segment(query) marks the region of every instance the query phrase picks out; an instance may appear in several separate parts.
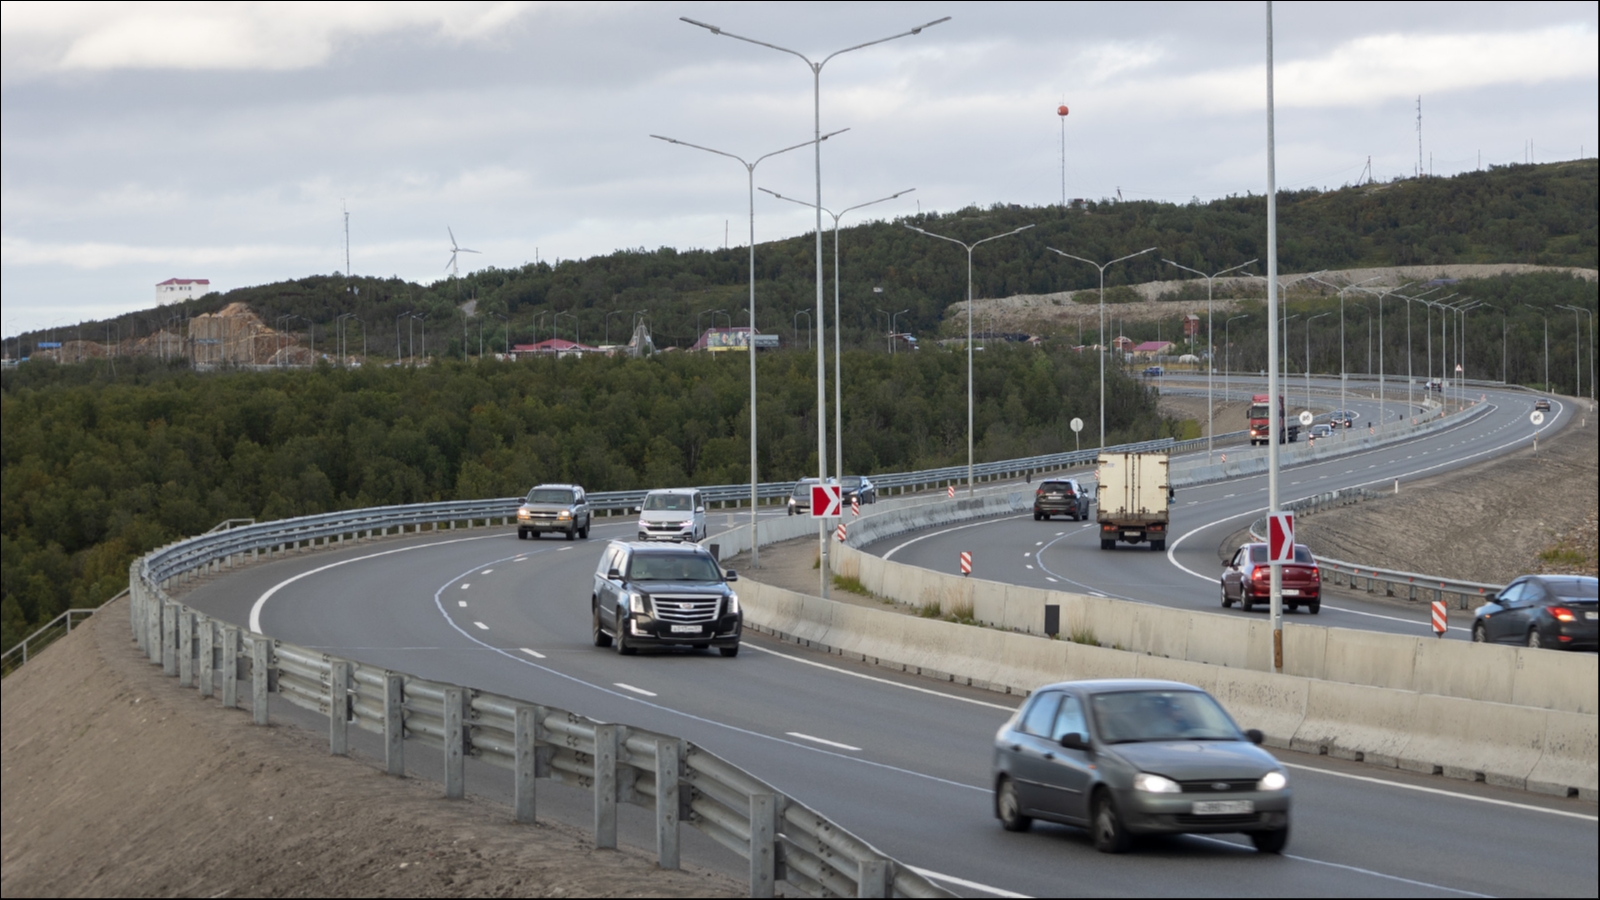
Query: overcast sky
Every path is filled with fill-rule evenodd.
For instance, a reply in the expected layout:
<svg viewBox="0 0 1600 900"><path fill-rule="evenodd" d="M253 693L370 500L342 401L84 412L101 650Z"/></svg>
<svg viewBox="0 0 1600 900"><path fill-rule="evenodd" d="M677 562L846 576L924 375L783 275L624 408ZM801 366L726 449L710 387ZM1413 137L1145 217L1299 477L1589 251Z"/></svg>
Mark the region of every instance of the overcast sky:
<svg viewBox="0 0 1600 900"><path fill-rule="evenodd" d="M746 240L746 174L736 162L649 139L652 132L753 157L811 138L812 77L799 59L678 22L682 15L816 56L951 15L921 34L836 57L822 72L822 128L851 130L823 148L824 204L847 206L913 187L917 192L871 210L885 217L987 203L1051 204L1062 196L1060 103L1066 103L1066 195L1183 200L1265 190L1264 7L1263 3L709 3L55 4L4 3L0 24L0 328L7 335L150 306L158 280L207 277L218 290L345 269L341 203L349 209L351 270L428 282L446 276L450 226L474 267L596 255L627 247L712 247ZM1438 175L1499 163L1595 156L1600 76L1596 3L1281 3L1276 8L1278 182L1280 187L1335 186L1358 178L1369 157L1380 180L1413 173L1417 163L1416 99L1422 94L1423 154ZM811 154L799 150L761 164L756 184L806 197L814 188ZM758 194L757 242L810 231L808 211Z"/></svg>

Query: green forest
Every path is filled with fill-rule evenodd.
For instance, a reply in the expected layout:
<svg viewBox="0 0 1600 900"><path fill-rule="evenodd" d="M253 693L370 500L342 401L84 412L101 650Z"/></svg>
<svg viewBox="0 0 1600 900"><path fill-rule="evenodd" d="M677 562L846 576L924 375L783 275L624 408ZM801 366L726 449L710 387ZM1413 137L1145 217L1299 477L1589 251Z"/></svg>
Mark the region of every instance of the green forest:
<svg viewBox="0 0 1600 900"><path fill-rule="evenodd" d="M539 481L579 482L594 491L748 481L748 358L741 354L665 353L642 359L597 357L473 363L445 360L426 367L317 368L311 371L198 373L151 359L66 365L34 362L4 373L0 398L0 619L6 648L68 607L95 606L126 586L127 566L134 556L232 517L276 518L372 505L517 496ZM898 471L956 464L966 455L966 354L931 350L896 354L848 351L842 359L845 461L850 472ZM975 357L977 457L981 461L1060 451L1073 445L1070 418L1097 419L1098 369L1092 355L998 344ZM790 481L816 469L815 357L802 353L770 353L758 356L759 477L764 481ZM1107 439L1116 442L1170 435L1177 424L1158 417L1154 392L1113 370L1107 384Z"/></svg>

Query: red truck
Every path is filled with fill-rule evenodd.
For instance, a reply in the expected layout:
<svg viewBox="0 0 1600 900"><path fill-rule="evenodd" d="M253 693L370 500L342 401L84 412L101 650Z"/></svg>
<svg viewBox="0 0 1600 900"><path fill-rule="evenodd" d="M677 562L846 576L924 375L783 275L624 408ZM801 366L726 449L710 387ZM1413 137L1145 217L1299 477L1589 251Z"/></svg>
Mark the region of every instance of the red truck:
<svg viewBox="0 0 1600 900"><path fill-rule="evenodd" d="M1249 432L1251 445L1267 444L1270 431L1270 394L1254 394L1249 412ZM1280 425L1277 443L1296 442L1298 437L1299 426L1297 422L1290 422L1286 416L1283 398L1280 394L1278 401L1278 409Z"/></svg>

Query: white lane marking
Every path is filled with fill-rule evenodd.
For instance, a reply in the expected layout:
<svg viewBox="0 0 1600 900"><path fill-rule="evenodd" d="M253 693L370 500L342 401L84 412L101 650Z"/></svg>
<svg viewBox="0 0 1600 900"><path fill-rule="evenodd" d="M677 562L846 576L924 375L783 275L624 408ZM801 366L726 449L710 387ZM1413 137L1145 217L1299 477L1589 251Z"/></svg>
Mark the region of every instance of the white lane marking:
<svg viewBox="0 0 1600 900"><path fill-rule="evenodd" d="M1047 581L1054 583L1059 583L1057 578L1046 576Z"/></svg>
<svg viewBox="0 0 1600 900"><path fill-rule="evenodd" d="M460 589L465 590L470 587L470 583L463 583L460 585Z"/></svg>
<svg viewBox="0 0 1600 900"><path fill-rule="evenodd" d="M1307 765L1279 762L1286 767L1357 781L1488 804L1590 821L1600 821L1600 816L1565 810L1561 810L1494 798L1476 796L1448 790L1335 771Z"/></svg>
<svg viewBox="0 0 1600 900"><path fill-rule="evenodd" d="M745 648L791 661L868 681L971 704L1001 710L1009 713L1014 712L1016 707L983 701L870 675L814 661L751 644L745 643Z"/></svg>
<svg viewBox="0 0 1600 900"><path fill-rule="evenodd" d="M847 751L856 752L860 752L861 748L797 732L787 732L788 736Z"/></svg>
<svg viewBox="0 0 1600 900"><path fill-rule="evenodd" d="M1064 536L1066 532L1057 532L1055 536L1057 537ZM1043 542L1040 542L1041 547Z"/></svg>
<svg viewBox="0 0 1600 900"><path fill-rule="evenodd" d="M1005 898L1018 898L1018 900L1031 900L1031 895L1018 893L917 867L908 865L907 868L926 878L939 881Z"/></svg>
<svg viewBox="0 0 1600 900"><path fill-rule="evenodd" d="M620 682L615 684L615 686L624 690L647 697L654 697L659 696L654 692L649 691Z"/></svg>
<svg viewBox="0 0 1600 900"><path fill-rule="evenodd" d="M487 631L490 628L485 624L478 621L474 621L474 625L481 630Z"/></svg>
<svg viewBox="0 0 1600 900"><path fill-rule="evenodd" d="M902 543L883 554L882 558L886 560L892 558L894 554L910 545L923 540L959 530L991 524L1010 519L1019 519L1024 518L1029 514L1021 514L1017 515L986 519L971 523L921 535Z"/></svg>
<svg viewBox="0 0 1600 900"><path fill-rule="evenodd" d="M1233 493L1229 493L1231 494L1226 494L1223 499L1229 499L1233 498L1237 495Z"/></svg>
<svg viewBox="0 0 1600 900"><path fill-rule="evenodd" d="M1416 880L1355 866L1284 853L1282 857L1290 860L1331 867L1379 878L1392 880L1410 885L1475 897L1490 897L1494 896L1433 883ZM1243 844L1206 835L1188 835L1192 838L1237 849L1247 849Z"/></svg>
<svg viewBox="0 0 1600 900"><path fill-rule="evenodd" d="M542 659L546 658L545 655L537 651L527 648L518 648L524 653L536 659Z"/></svg>
<svg viewBox="0 0 1600 900"><path fill-rule="evenodd" d="M491 569L485 569L480 572L480 574L486 575L491 573L495 570Z"/></svg>
<svg viewBox="0 0 1600 900"><path fill-rule="evenodd" d="M460 607L465 609L468 605L467 601L463 600L458 602Z"/></svg>
<svg viewBox="0 0 1600 900"><path fill-rule="evenodd" d="M1030 551L1024 553L1024 557L1030 557L1033 553Z"/></svg>
<svg viewBox="0 0 1600 900"><path fill-rule="evenodd" d="M1026 564L1025 567L1030 570L1033 570L1035 567L1031 564Z"/></svg>
<svg viewBox="0 0 1600 900"><path fill-rule="evenodd" d="M263 633L260 616L265 603L281 589L301 579L347 564L414 550L438 547L456 543L504 538L504 535L485 535L475 537L455 539L392 549L362 556L334 562L293 576L273 586L264 592L252 605L249 616L249 626L252 632Z"/></svg>
<svg viewBox="0 0 1600 900"><path fill-rule="evenodd" d="M570 546L558 548L557 552L562 552L570 550L575 548Z"/></svg>
<svg viewBox="0 0 1600 900"><path fill-rule="evenodd" d="M1098 591L1091 590L1089 593L1094 596L1102 598L1108 598L1107 595Z"/></svg>

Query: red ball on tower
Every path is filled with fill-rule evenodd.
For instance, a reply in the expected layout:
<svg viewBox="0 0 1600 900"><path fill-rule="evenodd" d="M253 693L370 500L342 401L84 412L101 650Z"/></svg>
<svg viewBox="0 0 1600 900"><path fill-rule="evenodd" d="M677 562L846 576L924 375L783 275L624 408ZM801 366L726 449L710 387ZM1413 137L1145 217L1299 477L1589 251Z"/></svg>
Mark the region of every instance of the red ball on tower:
<svg viewBox="0 0 1600 900"><path fill-rule="evenodd" d="M1057 111L1059 116L1066 117L1069 113L1068 107L1064 104L1059 106Z"/></svg>

